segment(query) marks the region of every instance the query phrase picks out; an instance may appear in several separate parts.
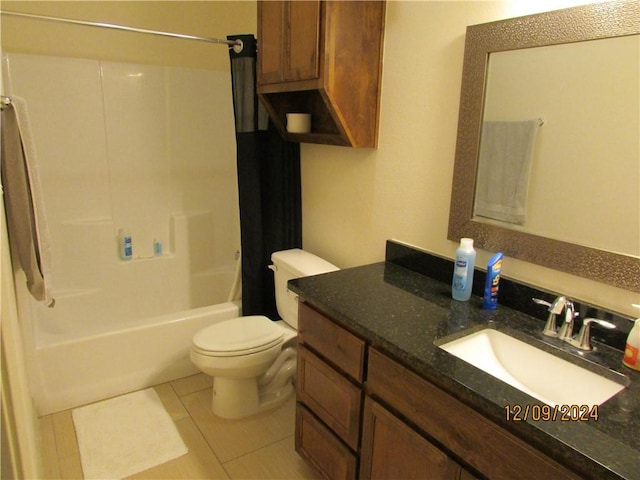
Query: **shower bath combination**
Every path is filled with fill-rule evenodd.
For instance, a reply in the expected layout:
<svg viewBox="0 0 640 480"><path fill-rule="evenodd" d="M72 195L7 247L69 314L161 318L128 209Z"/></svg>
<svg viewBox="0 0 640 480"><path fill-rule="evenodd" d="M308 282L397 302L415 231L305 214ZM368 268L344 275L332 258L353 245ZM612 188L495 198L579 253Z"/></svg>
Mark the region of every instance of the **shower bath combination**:
<svg viewBox="0 0 640 480"><path fill-rule="evenodd" d="M27 128L22 132L33 145L41 197L50 237L51 255L50 289L56 304L52 309L28 296L22 278L17 278L19 308L25 334L26 355L31 366L33 394L40 414L47 414L198 372L187 357L193 333L212 323L240 315L239 303L231 296L238 268L239 230L234 120L228 72L9 53L2 58L3 101L26 106L19 114ZM129 229L133 245L132 260L123 261L119 256L117 236L119 228ZM215 42L234 46L234 41Z"/></svg>

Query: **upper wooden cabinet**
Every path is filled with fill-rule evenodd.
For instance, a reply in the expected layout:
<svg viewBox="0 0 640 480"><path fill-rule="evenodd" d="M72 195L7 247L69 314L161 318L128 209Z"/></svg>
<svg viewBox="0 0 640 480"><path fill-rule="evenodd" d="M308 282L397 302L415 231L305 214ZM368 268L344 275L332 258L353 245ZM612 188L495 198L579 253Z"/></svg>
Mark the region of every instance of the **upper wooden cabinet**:
<svg viewBox="0 0 640 480"><path fill-rule="evenodd" d="M259 70L258 74L260 85L312 79L317 79L319 75L319 35L320 1L295 1L291 2L267 1L259 2L260 34L260 59L258 65Z"/></svg>
<svg viewBox="0 0 640 480"><path fill-rule="evenodd" d="M258 93L269 113L270 117L285 138L292 141L360 147L377 147L385 6L384 1L258 1ZM312 117L311 133L295 134L286 132L286 113L310 113Z"/></svg>

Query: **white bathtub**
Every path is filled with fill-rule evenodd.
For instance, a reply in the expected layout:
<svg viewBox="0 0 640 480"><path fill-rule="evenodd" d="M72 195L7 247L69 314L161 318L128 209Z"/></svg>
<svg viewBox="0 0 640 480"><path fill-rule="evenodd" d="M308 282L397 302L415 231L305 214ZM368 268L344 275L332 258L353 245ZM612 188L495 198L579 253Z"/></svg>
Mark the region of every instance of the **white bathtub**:
<svg viewBox="0 0 640 480"><path fill-rule="evenodd" d="M38 346L35 350L35 361L39 387L35 393L36 405L41 416L183 377L199 372L189 359L189 352L193 335L200 329L212 324L241 315L238 302L203 307L172 314L165 314L141 321L137 321L135 325L105 333Z"/></svg>

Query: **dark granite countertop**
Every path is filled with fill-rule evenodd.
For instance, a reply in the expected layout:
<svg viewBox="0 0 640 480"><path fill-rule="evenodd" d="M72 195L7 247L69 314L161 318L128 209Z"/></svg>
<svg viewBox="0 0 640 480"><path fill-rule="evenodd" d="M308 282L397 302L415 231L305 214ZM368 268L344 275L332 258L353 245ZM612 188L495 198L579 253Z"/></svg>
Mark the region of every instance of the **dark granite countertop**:
<svg viewBox="0 0 640 480"><path fill-rule="evenodd" d="M581 355L567 344L541 335L543 321L526 313L501 305L494 311L482 310L480 296L474 295L469 302L458 302L451 299L449 284L388 261L290 281L289 286L308 303L421 376L430 381L551 457L586 477L640 479L640 374L621 365L622 351L594 341L597 351ZM533 405L541 402L442 350L434 343L471 329L487 327L508 330L510 334L580 365L624 382L627 386L623 391L599 407L597 420L581 421L515 421L506 419L505 405Z"/></svg>

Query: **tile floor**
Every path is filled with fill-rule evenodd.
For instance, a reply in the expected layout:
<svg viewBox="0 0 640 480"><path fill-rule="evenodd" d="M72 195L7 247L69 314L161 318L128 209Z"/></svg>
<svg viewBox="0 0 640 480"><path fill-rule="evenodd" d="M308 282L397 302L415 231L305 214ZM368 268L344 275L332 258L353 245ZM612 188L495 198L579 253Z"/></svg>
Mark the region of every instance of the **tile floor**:
<svg viewBox="0 0 640 480"><path fill-rule="evenodd" d="M199 374L156 386L156 391L176 425L189 450L188 454L130 477L132 479L194 479L198 478L217 479L315 479L322 478L304 462L294 449L295 401L293 397L280 407L246 419L231 421L221 419L210 412L211 388L211 378L203 374ZM43 441L43 466L46 479L83 479L83 474L71 413L71 409L43 417L40 421Z"/></svg>

